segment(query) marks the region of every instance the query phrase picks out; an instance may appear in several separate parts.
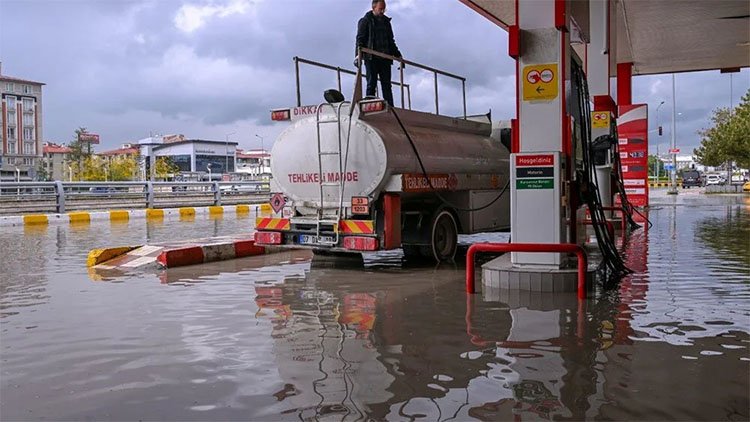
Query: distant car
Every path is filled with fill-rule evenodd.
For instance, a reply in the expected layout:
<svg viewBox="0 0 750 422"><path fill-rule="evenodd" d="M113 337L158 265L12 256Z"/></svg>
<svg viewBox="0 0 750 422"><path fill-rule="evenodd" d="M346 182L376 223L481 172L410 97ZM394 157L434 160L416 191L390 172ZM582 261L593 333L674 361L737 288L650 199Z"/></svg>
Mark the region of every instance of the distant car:
<svg viewBox="0 0 750 422"><path fill-rule="evenodd" d="M699 172L695 170L685 170L682 174L682 188L698 187L702 186L702 178Z"/></svg>
<svg viewBox="0 0 750 422"><path fill-rule="evenodd" d="M90 193L97 194L106 194L113 193L114 189L109 187L103 186L94 186L96 187L91 187L89 190Z"/></svg>
<svg viewBox="0 0 750 422"><path fill-rule="evenodd" d="M745 192L750 192L750 181L746 181L743 185L742 189L744 193Z"/></svg>
<svg viewBox="0 0 750 422"><path fill-rule="evenodd" d="M706 176L706 183L705 181L706 186L713 185L721 185L722 183L722 179L719 175L713 174Z"/></svg>

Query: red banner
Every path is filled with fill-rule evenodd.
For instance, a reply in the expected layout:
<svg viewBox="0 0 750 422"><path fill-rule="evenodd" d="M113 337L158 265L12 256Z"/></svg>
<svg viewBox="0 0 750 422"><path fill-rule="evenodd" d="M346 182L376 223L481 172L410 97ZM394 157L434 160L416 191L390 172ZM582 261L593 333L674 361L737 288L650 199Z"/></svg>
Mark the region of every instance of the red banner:
<svg viewBox="0 0 750 422"><path fill-rule="evenodd" d="M646 104L624 105L619 107L618 129L620 158L626 192L628 199L633 205L641 207L647 206L649 190L648 183L648 109Z"/></svg>

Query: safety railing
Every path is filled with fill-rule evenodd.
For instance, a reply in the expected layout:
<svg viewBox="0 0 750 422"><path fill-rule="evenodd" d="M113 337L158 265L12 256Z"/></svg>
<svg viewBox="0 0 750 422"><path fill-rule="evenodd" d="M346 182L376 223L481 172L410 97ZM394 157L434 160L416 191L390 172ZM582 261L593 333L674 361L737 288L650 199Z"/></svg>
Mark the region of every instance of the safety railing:
<svg viewBox="0 0 750 422"><path fill-rule="evenodd" d="M342 73L348 75L357 76L357 72L343 68L322 63L294 56L293 60L295 64L296 92L296 99L298 108L302 106L301 97L300 72L300 63L335 71L336 71L337 77L337 88L339 92L342 92L342 88L341 77ZM402 87L402 93L405 89L408 101L406 108L405 106L403 96L402 99L402 108L411 109L411 94L409 84L403 84L402 82L392 81L392 84ZM363 73L360 77L367 77Z"/></svg>
<svg viewBox="0 0 750 422"><path fill-rule="evenodd" d="M35 212L51 212L62 213L73 210L88 210L122 208L166 208L176 206L192 206L229 205L267 202L270 189L268 181L185 182L13 182L2 181L0 185L0 215L17 215Z"/></svg>
<svg viewBox="0 0 750 422"><path fill-rule="evenodd" d="M504 253L509 252L572 253L576 254L577 260L577 295L578 299L585 299L586 295L586 276L588 263L586 254L583 248L576 244L514 243L478 243L470 246L467 252L466 261L466 292L471 294L475 293L475 270L474 257L477 252L487 252Z"/></svg>
<svg viewBox="0 0 750 422"><path fill-rule="evenodd" d="M439 103L438 74L461 81L462 87L463 117L467 118L466 99L466 93L465 78L460 76L405 59L401 57L397 57L366 48L360 48L358 51L358 73L361 73L362 59L363 54L368 54L387 59L393 60L402 64L399 66L400 78L400 84L403 88L404 78L404 64L431 72L433 73L434 82L435 104L435 113L439 115ZM401 104L403 109L404 103L404 91L402 87L401 94ZM359 95L362 96L360 91Z"/></svg>

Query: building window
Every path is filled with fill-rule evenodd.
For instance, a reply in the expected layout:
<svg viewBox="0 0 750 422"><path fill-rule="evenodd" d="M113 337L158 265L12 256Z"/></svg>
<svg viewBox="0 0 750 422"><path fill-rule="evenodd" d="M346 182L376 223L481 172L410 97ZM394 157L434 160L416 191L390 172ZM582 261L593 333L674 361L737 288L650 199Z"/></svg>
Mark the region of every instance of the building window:
<svg viewBox="0 0 750 422"><path fill-rule="evenodd" d="M26 112L32 112L34 111L33 106L34 106L34 102L33 100L28 98L24 98L23 101L23 111Z"/></svg>
<svg viewBox="0 0 750 422"><path fill-rule="evenodd" d="M8 142L8 154L16 154L16 142Z"/></svg>
<svg viewBox="0 0 750 422"><path fill-rule="evenodd" d="M24 154L26 155L30 155L34 154L34 144L31 142L24 142Z"/></svg>
<svg viewBox="0 0 750 422"><path fill-rule="evenodd" d="M15 111L11 111L9 110L7 114L7 121L8 125L10 125L15 126L17 121Z"/></svg>
<svg viewBox="0 0 750 422"><path fill-rule="evenodd" d="M28 127L23 129L24 135L24 141L30 141L34 140L34 128L30 128Z"/></svg>
<svg viewBox="0 0 750 422"><path fill-rule="evenodd" d="M34 118L33 114L24 114L23 117L23 122L24 126L33 126L34 124Z"/></svg>
<svg viewBox="0 0 750 422"><path fill-rule="evenodd" d="M33 158L24 158L23 160L23 164L25 165L29 165L29 166L33 165Z"/></svg>
<svg viewBox="0 0 750 422"><path fill-rule="evenodd" d="M234 158L230 156L206 155L196 155L196 171L208 172L208 164L211 164L211 169L212 173L226 173L234 171ZM228 166L228 171L224 169Z"/></svg>
<svg viewBox="0 0 750 422"><path fill-rule="evenodd" d="M191 165L191 155L176 155L169 157L174 164L178 167L180 172L192 172Z"/></svg>
<svg viewBox="0 0 750 422"><path fill-rule="evenodd" d="M16 97L14 96L5 96L8 110L10 113L10 110L15 110L16 106Z"/></svg>
<svg viewBox="0 0 750 422"><path fill-rule="evenodd" d="M14 92L14 83L10 82L6 82L5 88L6 88L5 90L9 92Z"/></svg>
<svg viewBox="0 0 750 422"><path fill-rule="evenodd" d="M31 86L27 85L22 85L22 91L24 94L28 94L32 93L32 89Z"/></svg>
<svg viewBox="0 0 750 422"><path fill-rule="evenodd" d="M16 137L16 128L12 126L8 126L7 129L7 137L10 139L15 139Z"/></svg>

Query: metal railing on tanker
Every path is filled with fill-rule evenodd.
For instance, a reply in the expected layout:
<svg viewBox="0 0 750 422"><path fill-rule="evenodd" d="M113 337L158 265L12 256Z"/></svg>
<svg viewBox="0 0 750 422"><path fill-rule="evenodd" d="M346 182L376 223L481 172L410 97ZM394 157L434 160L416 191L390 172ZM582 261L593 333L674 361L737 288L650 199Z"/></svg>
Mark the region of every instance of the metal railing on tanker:
<svg viewBox="0 0 750 422"><path fill-rule="evenodd" d="M333 66L295 56L293 60L295 63L297 106L302 107L301 97L300 76L300 63L335 71L337 74L337 87L339 92L342 92L342 88L341 77L342 73L348 75L357 76L358 72L335 66ZM408 108L411 109L411 97L410 86L397 81L393 81L390 83L401 87L402 92L406 92ZM404 100L402 95L402 109L404 106ZM367 76L360 73L360 78Z"/></svg>
<svg viewBox="0 0 750 422"><path fill-rule="evenodd" d="M61 213L84 210L89 211L117 209L162 208L189 206L212 206L263 203L267 201L269 190L268 181L235 181L219 182L215 181L191 182L178 181L168 182L133 181L123 182L70 182L52 181L50 182L0 182L0 215L19 215L31 213Z"/></svg>
<svg viewBox="0 0 750 422"><path fill-rule="evenodd" d="M300 79L300 63L335 71L337 74L337 87L339 92L342 92L341 74L354 75L357 80L355 91L355 101L362 98L361 87L361 82L362 78L366 78L366 74L362 72L362 54L369 54L383 58L392 60L400 63L399 70L399 80L390 82L400 88L401 108L412 110L410 85L404 82L404 64L433 73L435 101L435 114L439 114L439 100L438 77L440 75L461 81L462 89L462 104L463 118L467 119L466 94L466 78L438 69L402 58L393 56L365 48L360 48L358 52L358 66L356 71L354 71L298 57L293 58L295 65L296 89L296 98L298 107L302 106Z"/></svg>
<svg viewBox="0 0 750 422"><path fill-rule="evenodd" d="M397 57L366 48L360 48L358 54L358 74L361 74L362 58L362 54L368 54L398 62L401 64L399 67L401 91L401 105L404 109L404 92L403 88L404 74L404 65L408 65L417 68L425 70L433 73L435 101L435 114L440 114L439 109L438 75L444 76L461 81L462 87L462 94L463 116L465 120L467 117L465 78L457 75L428 66L399 57ZM411 109L411 100L409 100L409 109ZM361 96L361 91L354 94Z"/></svg>

